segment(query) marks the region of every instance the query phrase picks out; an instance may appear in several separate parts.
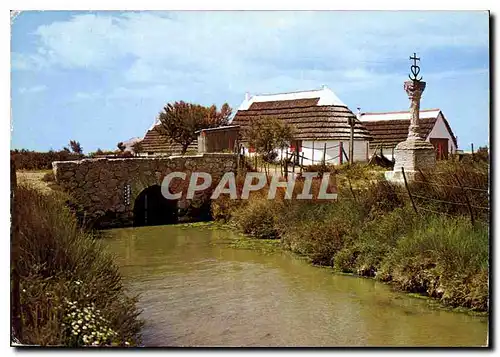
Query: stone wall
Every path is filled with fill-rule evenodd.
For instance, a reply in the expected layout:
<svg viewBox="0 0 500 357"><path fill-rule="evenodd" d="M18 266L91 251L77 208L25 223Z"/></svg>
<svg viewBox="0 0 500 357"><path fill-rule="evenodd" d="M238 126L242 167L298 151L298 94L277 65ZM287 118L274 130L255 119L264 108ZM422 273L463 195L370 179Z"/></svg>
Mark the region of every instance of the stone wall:
<svg viewBox="0 0 500 357"><path fill-rule="evenodd" d="M212 182L216 184L225 172L236 171L236 155L220 153L206 153L191 156L150 157L146 158L88 159L73 161L63 161L53 162L53 170L57 184L70 194L77 205L84 211L86 222L93 222L96 227L104 227L130 226L133 222L133 212L135 199L145 189L153 185L160 185L165 175L174 171L186 172L188 181L191 171L209 172L212 176ZM130 197L127 203L126 196L127 187L130 187Z"/></svg>

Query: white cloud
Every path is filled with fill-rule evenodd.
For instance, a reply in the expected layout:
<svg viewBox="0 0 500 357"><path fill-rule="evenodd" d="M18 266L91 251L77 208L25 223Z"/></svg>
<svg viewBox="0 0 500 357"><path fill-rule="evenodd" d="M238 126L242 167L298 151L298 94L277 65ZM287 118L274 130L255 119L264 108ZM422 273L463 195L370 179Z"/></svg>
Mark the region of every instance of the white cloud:
<svg viewBox="0 0 500 357"><path fill-rule="evenodd" d="M43 85L35 85L37 86L27 87L20 87L19 89L19 93L23 94L38 93L47 90L47 86Z"/></svg>
<svg viewBox="0 0 500 357"><path fill-rule="evenodd" d="M99 91L85 92L77 91L72 99L73 102L89 101L97 99L101 97L102 97L102 93Z"/></svg>
<svg viewBox="0 0 500 357"><path fill-rule="evenodd" d="M40 26L34 33L39 43L38 49L30 54L13 53L13 69L22 70L52 67L73 68L97 71L107 68L123 70L123 80L109 95L112 99L133 96L193 96L210 91L243 92L263 92L302 89L327 84L336 90L341 88L346 91L379 86L396 74L393 69L383 67L399 58L403 64L412 51L430 54L443 48L488 48L488 13L451 12L249 12L127 12L118 15L107 13L77 15L67 20Z"/></svg>

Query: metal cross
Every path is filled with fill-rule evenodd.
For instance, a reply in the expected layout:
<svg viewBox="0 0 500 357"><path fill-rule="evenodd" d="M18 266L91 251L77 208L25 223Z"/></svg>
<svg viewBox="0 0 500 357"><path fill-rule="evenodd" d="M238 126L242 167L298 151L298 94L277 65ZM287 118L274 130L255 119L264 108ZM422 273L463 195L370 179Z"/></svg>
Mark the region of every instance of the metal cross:
<svg viewBox="0 0 500 357"><path fill-rule="evenodd" d="M422 80L423 77L417 78L420 71L420 67L417 65L417 61L420 61L420 58L417 57L415 52L412 58L410 55L410 60L413 60L413 64L411 66L411 70L413 77L413 79L409 74L409 78L414 81L418 81Z"/></svg>

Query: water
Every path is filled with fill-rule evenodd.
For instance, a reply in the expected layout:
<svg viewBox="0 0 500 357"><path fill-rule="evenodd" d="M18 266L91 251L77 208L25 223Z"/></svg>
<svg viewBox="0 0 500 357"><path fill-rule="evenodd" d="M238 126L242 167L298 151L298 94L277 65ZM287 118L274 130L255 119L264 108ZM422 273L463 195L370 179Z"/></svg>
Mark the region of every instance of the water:
<svg viewBox="0 0 500 357"><path fill-rule="evenodd" d="M145 323L142 340L146 346L478 346L485 345L487 340L487 318L429 308L425 301L392 291L390 287L373 280L333 274L329 269L316 268L286 252L278 250L270 253L235 248L230 245L239 235L227 230L176 225L108 230L107 246L114 253L130 292L142 294L139 303Z"/></svg>

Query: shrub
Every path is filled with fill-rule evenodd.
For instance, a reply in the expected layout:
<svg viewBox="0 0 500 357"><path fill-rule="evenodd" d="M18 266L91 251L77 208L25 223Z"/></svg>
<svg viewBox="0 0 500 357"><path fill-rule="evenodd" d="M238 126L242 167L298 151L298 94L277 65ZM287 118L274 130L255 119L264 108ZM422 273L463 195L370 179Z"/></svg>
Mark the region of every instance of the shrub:
<svg viewBox="0 0 500 357"><path fill-rule="evenodd" d="M288 247L293 251L309 258L313 264L324 265L333 265L333 261L335 254L343 248L344 244L356 231L356 227L361 217L361 213L356 206L349 201L329 202L322 203L296 201L285 208L286 212L278 219L278 229L283 239L283 244Z"/></svg>
<svg viewBox="0 0 500 357"><path fill-rule="evenodd" d="M80 154L72 153L68 150L53 151L45 152L38 152L26 150L25 149L19 150L11 150L11 160L14 160L16 169L21 170L52 170L52 161L61 161L76 160L84 157Z"/></svg>
<svg viewBox="0 0 500 357"><path fill-rule="evenodd" d="M74 305L82 312L98 310L102 318L96 317L89 327L95 332L109 331L108 335L101 337L99 344L138 345L138 335L141 325L135 305L136 298L126 296L119 272L111 257L92 233L83 232L78 226L76 220L64 203L67 197L61 193L45 195L30 187L18 186L15 192L14 210L15 224L13 231L13 263L19 276L22 335L17 337L25 344L77 346L91 344L97 340L88 338L87 344L83 338L83 325L79 324L81 334L75 335L69 327L68 314L72 314Z"/></svg>
<svg viewBox="0 0 500 357"><path fill-rule="evenodd" d="M276 215L281 205L279 201L269 200L265 198L254 198L235 212L234 219L237 225L242 231L243 233L251 235L257 238L275 239L279 237L276 227Z"/></svg>
<svg viewBox="0 0 500 357"><path fill-rule="evenodd" d="M391 251L396 245L399 239L413 228L414 224L420 219L409 206L397 208L391 212L377 216L370 220L365 221L356 237L352 240L344 250L338 261L336 256L334 265L336 269L346 272L354 272L360 275L367 276L375 276L379 270L383 260ZM345 255L350 254L350 258Z"/></svg>

